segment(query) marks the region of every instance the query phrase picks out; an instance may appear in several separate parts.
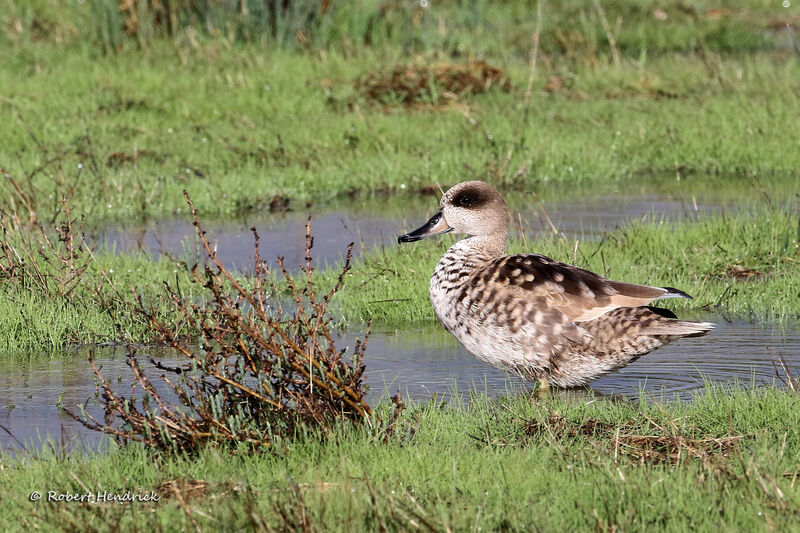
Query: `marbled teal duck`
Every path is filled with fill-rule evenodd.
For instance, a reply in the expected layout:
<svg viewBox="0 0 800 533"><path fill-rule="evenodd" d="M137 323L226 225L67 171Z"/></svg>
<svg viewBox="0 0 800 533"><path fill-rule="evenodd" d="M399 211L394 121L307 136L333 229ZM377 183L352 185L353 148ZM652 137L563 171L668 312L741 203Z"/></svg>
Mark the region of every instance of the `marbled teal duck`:
<svg viewBox="0 0 800 533"><path fill-rule="evenodd" d="M524 379L539 382L541 386L575 387L629 364L645 354L679 338L705 335L714 325L710 323L681 321L669 310L648 306L654 300L671 297L690 298L688 294L674 288L639 285L613 281L595 273L536 254L504 255L511 216L504 200L494 187L480 180L456 184L443 195L438 212L423 226L398 238L401 244L453 231L468 236L452 245L440 260L431 278L429 293L435 314L444 326L472 355L491 365L508 370Z"/></svg>

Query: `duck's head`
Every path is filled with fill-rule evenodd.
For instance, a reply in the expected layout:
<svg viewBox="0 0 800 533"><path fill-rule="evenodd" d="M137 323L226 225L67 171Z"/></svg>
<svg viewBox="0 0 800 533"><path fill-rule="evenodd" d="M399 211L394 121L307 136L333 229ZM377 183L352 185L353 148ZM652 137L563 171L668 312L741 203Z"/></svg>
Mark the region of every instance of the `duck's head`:
<svg viewBox="0 0 800 533"><path fill-rule="evenodd" d="M440 203L440 209L429 221L419 228L398 238L399 243L411 242L452 231L471 236L506 236L510 222L510 213L502 197L493 186L482 181L467 181L455 185L444 194Z"/></svg>

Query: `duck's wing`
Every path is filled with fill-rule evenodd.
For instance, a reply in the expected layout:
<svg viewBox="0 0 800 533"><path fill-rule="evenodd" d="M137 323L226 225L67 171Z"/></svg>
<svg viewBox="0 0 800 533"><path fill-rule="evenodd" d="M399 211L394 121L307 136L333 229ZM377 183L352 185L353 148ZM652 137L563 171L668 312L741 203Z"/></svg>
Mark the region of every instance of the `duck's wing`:
<svg viewBox="0 0 800 533"><path fill-rule="evenodd" d="M500 285L526 299L542 301L549 307L560 311L572 322L578 323L592 320L614 309L625 307L635 307L644 306L656 299L670 297L691 298L688 294L676 289L632 284L614 281L592 272L578 267L559 262L542 255L534 254L522 254L503 257L490 268L483 271L484 283Z"/></svg>

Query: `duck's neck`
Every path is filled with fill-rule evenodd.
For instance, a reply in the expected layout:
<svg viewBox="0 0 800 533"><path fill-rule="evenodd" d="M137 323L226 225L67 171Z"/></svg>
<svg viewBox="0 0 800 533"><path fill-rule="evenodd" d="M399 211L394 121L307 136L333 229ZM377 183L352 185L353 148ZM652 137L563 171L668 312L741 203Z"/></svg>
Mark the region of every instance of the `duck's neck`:
<svg viewBox="0 0 800 533"><path fill-rule="evenodd" d="M507 233L488 235L489 236L471 236L458 241L447 251L440 262L438 270L445 269L450 270L453 266L462 271L470 271L478 268L504 255Z"/></svg>
<svg viewBox="0 0 800 533"><path fill-rule="evenodd" d="M488 261L501 257L505 254L507 233L498 234L483 236L471 236L457 242L454 247L460 245L462 249L473 256L483 258Z"/></svg>

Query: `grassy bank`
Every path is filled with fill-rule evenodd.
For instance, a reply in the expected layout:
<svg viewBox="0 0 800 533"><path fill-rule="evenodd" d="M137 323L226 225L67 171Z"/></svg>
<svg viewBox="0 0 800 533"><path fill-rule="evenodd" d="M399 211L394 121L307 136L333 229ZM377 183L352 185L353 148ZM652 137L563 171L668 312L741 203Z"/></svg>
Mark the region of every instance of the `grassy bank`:
<svg viewBox="0 0 800 533"><path fill-rule="evenodd" d="M677 222L635 221L596 240L571 239L540 234L535 240L518 233L510 242L509 252L536 252L628 282L678 287L693 295L694 300L669 300L662 303L677 310L694 310L696 314L711 311L776 319L800 316L800 256L798 252L798 214L794 208L761 206L749 211L702 216ZM75 265L87 264L73 289L63 289L60 281L73 279L73 270L62 266L55 254L41 255L18 237L11 240L16 254L31 253L26 276L10 277L0 288L0 345L6 353L57 350L79 343L128 340L147 341L151 333L144 318L136 313L132 289L143 295L150 308L180 330L180 321L163 289L164 281L179 289L185 298L196 301L208 296L199 283L193 281L189 270L201 257L187 253L186 263L165 258L153 259L144 253L117 255L107 252L90 255L83 250ZM348 325L360 327L366 321L395 325L424 321L435 322L428 298L428 281L437 261L456 237L447 236L417 243L373 250L356 259L332 305ZM340 272L339 266L319 267L316 280L324 287L330 287ZM38 283L37 271L44 273L45 284ZM426 213L420 211L419 224L426 220ZM273 267L275 258L266 258Z"/></svg>
<svg viewBox="0 0 800 533"><path fill-rule="evenodd" d="M797 483L800 452L798 396L771 388L759 390L718 390L706 392L691 403L622 403L565 396L535 401L523 395L490 402L478 394L468 406L413 405L404 412L394 435L385 440L370 430L343 427L324 437L304 436L281 447L276 455L251 456L208 449L198 457L156 458L141 448L114 449L101 455L42 453L37 457L2 458L0 493L5 504L5 523L40 527L46 531L88 527L102 532L114 528L152 530L295 529L337 531L368 530L627 530L632 531L793 530L800 515L800 487ZM47 502L47 492L149 494L152 489L163 497L159 503L106 504ZM42 502L28 501L33 490L44 493Z"/></svg>
<svg viewBox="0 0 800 533"><path fill-rule="evenodd" d="M530 240L519 235L510 242L509 251L539 253L627 282L682 288L693 296L693 300L667 301L663 304L676 309L718 310L729 313L762 317L800 316L800 256L798 252L798 213L793 209L760 207L753 211L707 216L703 215L695 222L636 221L607 235L600 242L553 237ZM376 251L357 262L339 301L344 316L360 322L367 319L395 322L435 320L428 298L429 279L439 259L456 237L446 237ZM419 224L426 220L425 213L420 213Z"/></svg>
<svg viewBox="0 0 800 533"><path fill-rule="evenodd" d="M132 41L114 53L102 54L87 32L83 11L58 43L37 30L70 25L70 15L59 12L58 3L12 4L6 30L4 60L0 62L0 121L10 126L0 131L1 209L48 218L60 193L67 193L80 211L95 221L185 212L180 191L187 187L203 213L229 214L268 209L276 200L317 201L357 191L414 189L473 177L538 189L556 181L571 184L620 182L640 173L667 172L735 174L791 180L800 163L797 95L800 72L797 55L783 43L788 33L771 30L781 20L795 21L797 7L777 8L768 2L714 11L713 6L689 8L621 2L604 5L605 16L615 28L615 48L610 48L599 11L590 4L562 3L545 6L540 51L529 101L526 105L531 32L535 29L535 6L516 1L495 10L482 2L448 3L422 13L418 25L412 11L379 17L375 31L386 35L366 46L360 38L344 45L375 13L366 7L338 10L330 23L339 37L323 39L318 46L294 50L253 39L242 42L221 36ZM477 86L444 97L447 88L437 81L403 107L403 89L385 81L395 65L464 65L470 58L489 60L512 84L507 93L497 85L481 95ZM367 96L363 83L382 81L389 84L377 101ZM409 30L416 38L407 44L401 30Z"/></svg>
<svg viewBox="0 0 800 533"><path fill-rule="evenodd" d="M152 335L146 315L137 312L135 293L142 295L147 306L155 315L175 324L177 334L183 331L179 318L170 307L163 289L164 282L178 287L187 299L197 298L200 291L198 284L192 282L191 266L197 263L197 255L192 256L188 249L182 258L154 257L142 252L119 255L110 250L93 250L84 239L83 226L64 204L58 218L50 225L26 227L13 220L2 220L0 237L0 351L11 357L27 357L32 352L47 353L84 343L114 343L130 341L147 341Z"/></svg>
<svg viewBox="0 0 800 533"><path fill-rule="evenodd" d="M184 267L166 259L154 260L145 254L119 256L107 253L96 256L97 263L90 264L77 290L62 293L57 290L43 292L37 287L23 287L15 283L5 283L0 290L0 350L7 356L28 356L31 352L45 354L84 343L112 343L148 340L150 332L145 320L132 311L134 289L141 293L153 304L152 308L158 313L167 313L169 304L163 300L161 288L165 281L176 282L183 288L188 299L194 297L200 290L190 281L190 275Z"/></svg>
<svg viewBox="0 0 800 533"><path fill-rule="evenodd" d="M451 183L472 177L542 189L547 183L618 182L637 174L669 171L777 176L789 179L800 164L797 91L800 68L794 56L765 55L719 59L709 71L708 58L663 56L638 64L560 70L556 64L537 75L527 124L519 124L526 76L524 65L506 65L516 90L475 95L442 109L419 110L391 109L366 101L352 83L396 61L367 52L356 61L330 54L324 62L316 57L208 46L196 52L183 64L175 51L139 52L97 59L50 50L42 61L46 69L27 77L15 75L27 67L9 62L0 77L6 88L0 119L13 126L0 132L0 162L10 178L3 181L4 209L34 210L41 218L52 212L52 198L67 190L80 210L94 220L181 213L183 188L187 188L205 213L229 214L268 209L278 197L311 202L356 191L416 189L436 182ZM557 91L544 90L549 83L563 84ZM64 87L54 95L51 86ZM220 70L208 71L209 62Z"/></svg>
<svg viewBox="0 0 800 533"><path fill-rule="evenodd" d="M784 24L796 22L798 6L778 7L773 2L682 5L626 1L545 3L542 13L539 52L528 101L531 37L537 26L535 3L437 2L432 9L417 5L350 3L298 20L311 3L298 3L268 30L269 15L257 10L223 17L208 4L181 3L172 27L159 26L142 10L136 30L122 31L128 12L115 2L103 0L69 5L49 0L5 1L1 10L0 121L9 126L0 130L0 213L24 221L16 228L24 241L28 222L48 224L58 216L62 194L89 225L188 213L181 191L188 189L203 217L225 217L313 204L356 193L431 191L432 184L478 178L547 198L552 187L594 195L666 174L680 177L720 203L741 203L737 182L752 192L765 188L776 199L797 194L800 66ZM750 223L739 215L669 232L647 224L635 225L605 240L602 249L557 240L513 244L513 250L532 249L631 281L678 285L698 296L691 306L720 306L735 313L797 314L797 277L792 216L764 211ZM53 348L100 339L147 336L123 305L112 311L97 305L90 287L81 298L28 284L2 283L0 345L8 351ZM373 254L362 261L338 300L343 314L353 324L370 319L397 322L431 319L424 286L445 241ZM147 256L102 254L88 264L89 287L107 286L102 273L114 271L121 292L140 289L159 307L160 283L185 273L167 260L149 263ZM445 65L462 78L481 59L499 68L499 80L485 92L480 83L452 92L425 65ZM398 64L433 81L407 102L404 86L388 76ZM760 272L745 284L737 268ZM366 87L384 87L376 98Z"/></svg>

